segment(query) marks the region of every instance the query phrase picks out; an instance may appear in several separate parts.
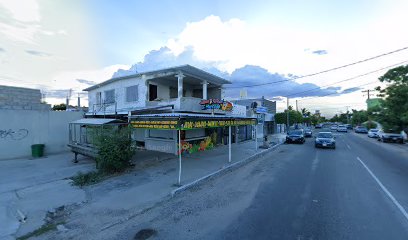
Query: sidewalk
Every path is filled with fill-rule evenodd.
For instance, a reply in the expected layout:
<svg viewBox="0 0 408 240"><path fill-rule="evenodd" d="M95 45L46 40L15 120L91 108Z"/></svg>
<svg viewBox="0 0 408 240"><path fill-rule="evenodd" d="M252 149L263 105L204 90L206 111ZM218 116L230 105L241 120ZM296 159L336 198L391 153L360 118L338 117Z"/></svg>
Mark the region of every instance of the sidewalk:
<svg viewBox="0 0 408 240"><path fill-rule="evenodd" d="M87 172L94 169L94 161L87 158L82 158L80 164L72 164L73 154L69 152L58 154L35 159L24 159L0 160L0 239L13 239L11 236L20 228L24 232L29 232L35 230L44 223L43 219L48 211L61 206L85 200L83 192L71 187L68 178L74 175L79 171ZM27 221L20 226L19 220L27 216Z"/></svg>
<svg viewBox="0 0 408 240"><path fill-rule="evenodd" d="M57 173L50 170L46 175L57 181L46 184L45 178L32 176L20 176L15 178L19 184L12 186L30 186L31 184L25 183L25 179L29 178L37 180L32 183L37 186L18 191L21 200L12 194L11 180L5 184L1 183L0 188L3 195L8 198L7 203L12 198L15 205L19 205L20 209L27 214L27 222L21 225L14 236L21 236L39 227L44 224L43 219L47 211L60 206L77 203L82 205L69 216L66 226L73 234L77 228L97 227L104 230L127 219L135 216L142 211L170 197L170 193L179 187L175 185L178 179L178 157L172 154L148 151L138 151L134 158L135 168L129 173L108 179L98 184L81 189L70 185L68 180L62 179L76 174L68 171L76 167L85 170L90 170L94 168L93 162L85 159L79 161L80 165L69 163L59 163L63 166L67 164L65 169ZM267 150L263 149L255 150L255 140L232 145L232 161L228 164L228 145L220 146L208 151L182 155L182 163L181 184L185 185L212 173ZM7 209L5 214L0 208L0 223L5 220L1 215L8 214L8 236L12 235L20 224L14 215L14 222ZM268 141L277 143L282 142L283 134L269 136ZM51 162L43 161L44 165L38 164L34 168L48 167ZM18 170L10 163L9 168L18 175ZM0 238L7 235L0 229ZM262 141L258 141L258 146L262 145ZM0 169L3 169L2 162L0 162ZM39 204L42 200L46 203ZM3 188L11 191L3 191ZM92 222L92 226L88 225Z"/></svg>

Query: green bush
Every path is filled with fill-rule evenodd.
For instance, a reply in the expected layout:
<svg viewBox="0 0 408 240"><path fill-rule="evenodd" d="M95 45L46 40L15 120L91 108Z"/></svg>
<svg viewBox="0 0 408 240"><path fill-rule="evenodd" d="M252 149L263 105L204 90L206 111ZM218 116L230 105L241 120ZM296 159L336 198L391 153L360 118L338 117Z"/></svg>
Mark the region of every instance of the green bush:
<svg viewBox="0 0 408 240"><path fill-rule="evenodd" d="M118 128L114 127L112 128L104 128L99 130L94 133L93 143L96 148L98 152L96 159L97 167L101 172L105 173L110 174L123 171L130 166L130 161L134 153L134 150L132 146L131 135L131 128Z"/></svg>
<svg viewBox="0 0 408 240"><path fill-rule="evenodd" d="M370 122L367 122L364 124L367 129L377 128L377 124L373 122L369 121Z"/></svg>
<svg viewBox="0 0 408 240"><path fill-rule="evenodd" d="M73 181L73 185L82 187L87 185L91 185L99 182L104 179L104 174L100 172L93 171L91 172L85 173L79 172L74 176L71 178Z"/></svg>

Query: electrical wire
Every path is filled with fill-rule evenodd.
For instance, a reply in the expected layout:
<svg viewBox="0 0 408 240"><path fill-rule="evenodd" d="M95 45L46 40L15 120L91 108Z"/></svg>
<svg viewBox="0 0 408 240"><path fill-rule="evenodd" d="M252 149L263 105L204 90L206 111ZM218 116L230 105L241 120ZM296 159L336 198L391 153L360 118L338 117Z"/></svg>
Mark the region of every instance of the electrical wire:
<svg viewBox="0 0 408 240"><path fill-rule="evenodd" d="M408 60L407 60L385 67L375 70L362 74L346 79L336 82L318 87L311 89L303 91L290 94L285 96L286 97L292 96L295 95L302 93L310 92L316 90L322 89L324 87L332 86L336 84L344 82L349 81L362 77L378 72L383 70L397 66L408 62Z"/></svg>
<svg viewBox="0 0 408 240"><path fill-rule="evenodd" d="M266 83L255 84L242 86L236 86L226 87L226 89L239 88L247 88L261 86L279 83L284 82L291 81L303 78L314 76L333 71L348 67L362 63L376 59L382 57L393 54L398 52L403 51L408 49L408 47L403 47L405 48L402 48L385 53L368 58L351 63L336 67L321 71L301 76L298 76L291 78L277 81Z"/></svg>
<svg viewBox="0 0 408 240"><path fill-rule="evenodd" d="M316 98L324 97L336 94L341 94L341 91L340 93L338 92L333 92L335 93L324 94L326 95L312 97L302 98L302 101ZM377 83L377 81L374 81L364 84L356 86L354 87L360 87L368 85L375 83Z"/></svg>

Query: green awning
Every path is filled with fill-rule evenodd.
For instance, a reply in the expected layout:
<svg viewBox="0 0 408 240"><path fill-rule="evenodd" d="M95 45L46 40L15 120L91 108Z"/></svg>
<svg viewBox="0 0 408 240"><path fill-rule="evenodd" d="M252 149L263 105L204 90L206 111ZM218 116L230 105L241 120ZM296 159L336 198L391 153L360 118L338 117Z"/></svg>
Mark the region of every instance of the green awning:
<svg viewBox="0 0 408 240"><path fill-rule="evenodd" d="M205 128L213 128L234 126L253 125L257 124L256 118L238 117L219 115L211 116L213 115L195 114L151 114L147 115L142 115L130 116L130 121L131 125L135 128L147 129L168 130L187 130Z"/></svg>

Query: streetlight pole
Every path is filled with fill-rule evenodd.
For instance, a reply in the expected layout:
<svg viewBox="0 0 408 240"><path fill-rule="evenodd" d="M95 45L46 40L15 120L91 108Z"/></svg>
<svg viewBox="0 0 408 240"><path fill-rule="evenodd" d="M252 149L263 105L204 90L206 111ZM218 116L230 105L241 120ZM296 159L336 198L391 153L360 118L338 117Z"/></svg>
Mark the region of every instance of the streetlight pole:
<svg viewBox="0 0 408 240"><path fill-rule="evenodd" d="M290 123L289 120L290 120L289 117L289 99L287 96L287 133L289 130Z"/></svg>

